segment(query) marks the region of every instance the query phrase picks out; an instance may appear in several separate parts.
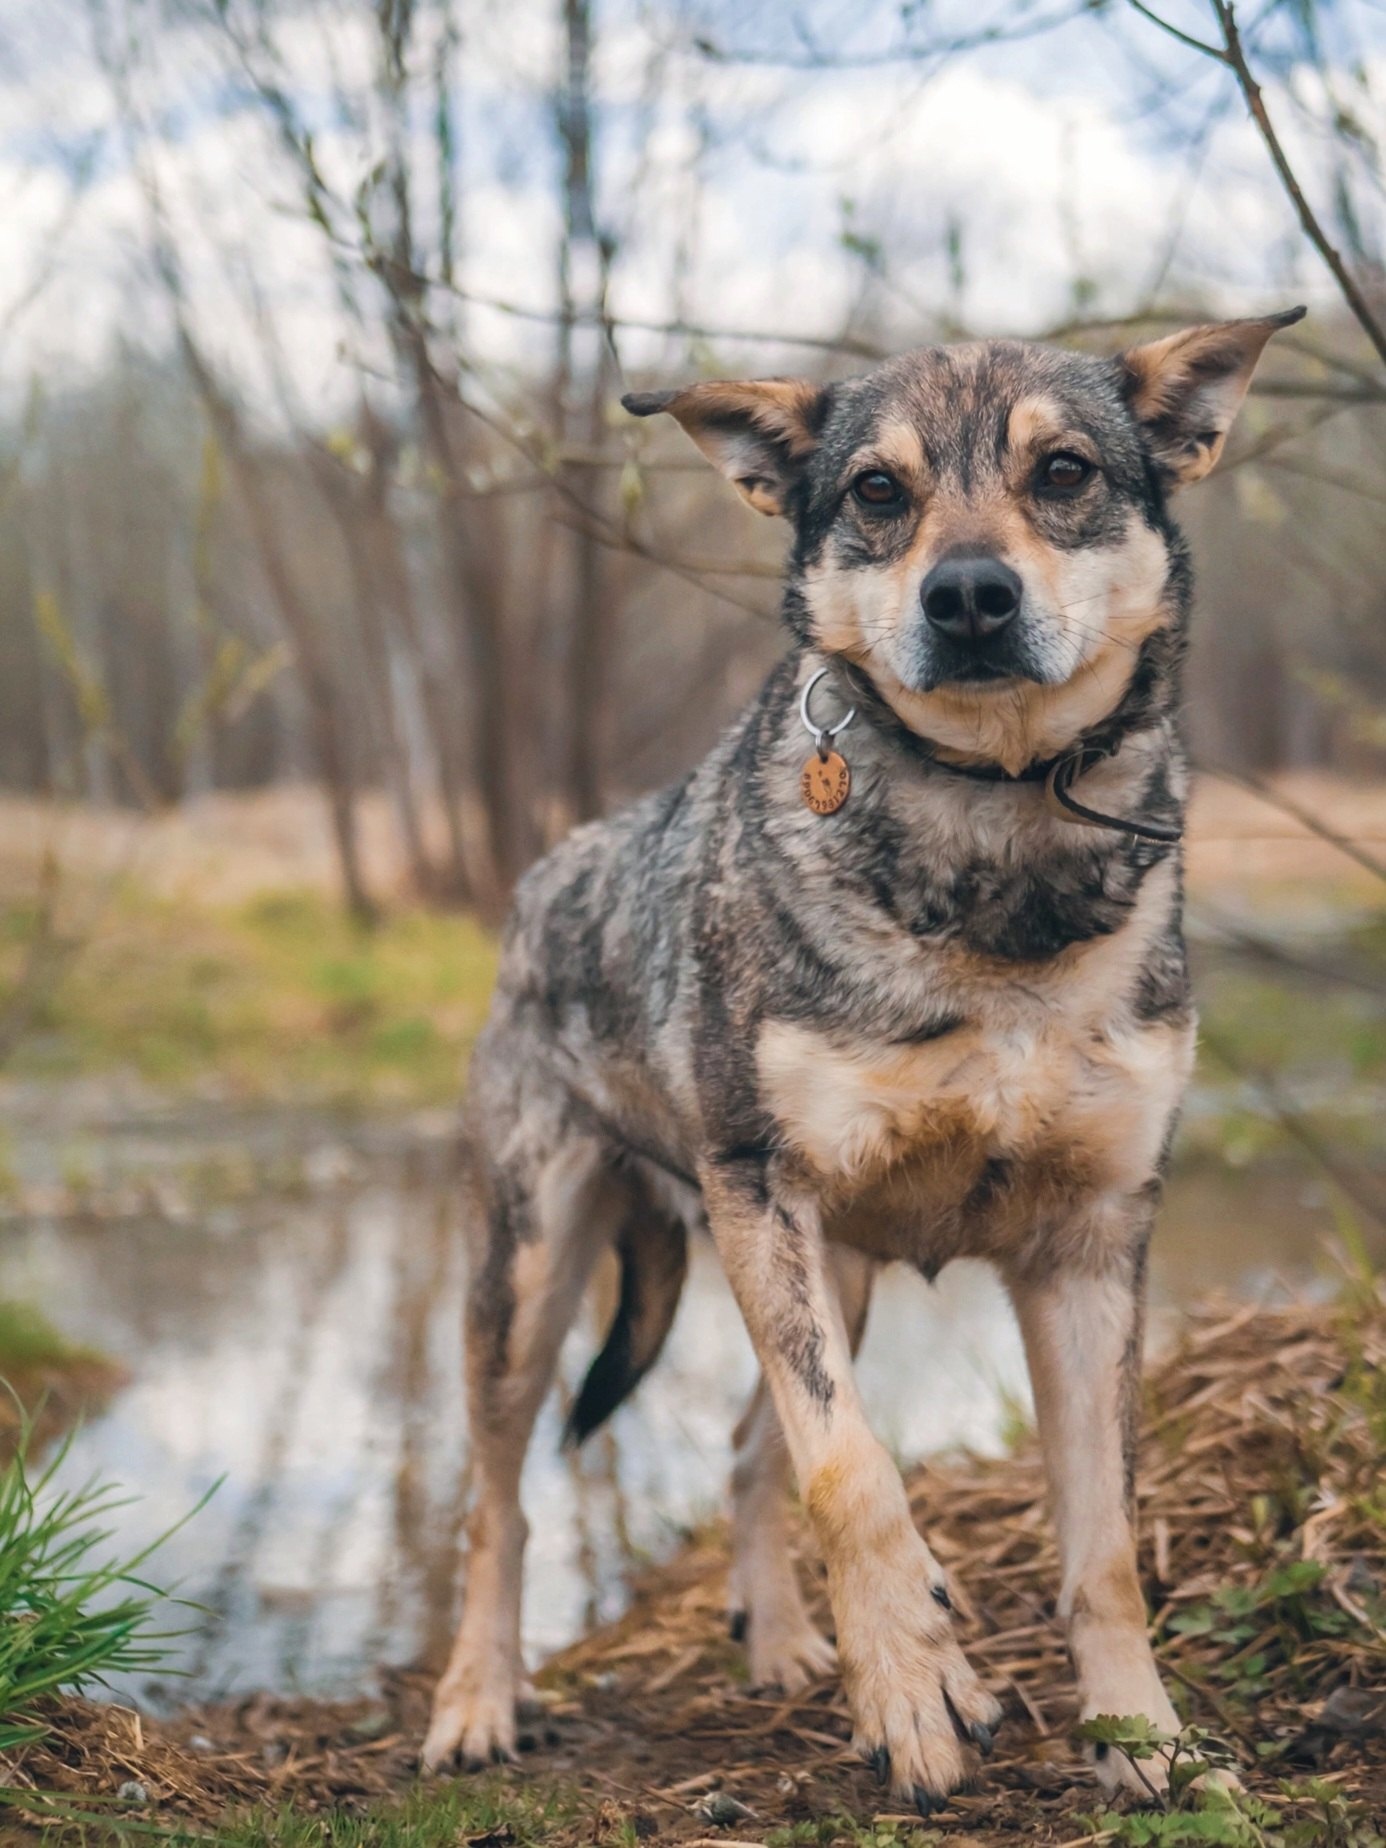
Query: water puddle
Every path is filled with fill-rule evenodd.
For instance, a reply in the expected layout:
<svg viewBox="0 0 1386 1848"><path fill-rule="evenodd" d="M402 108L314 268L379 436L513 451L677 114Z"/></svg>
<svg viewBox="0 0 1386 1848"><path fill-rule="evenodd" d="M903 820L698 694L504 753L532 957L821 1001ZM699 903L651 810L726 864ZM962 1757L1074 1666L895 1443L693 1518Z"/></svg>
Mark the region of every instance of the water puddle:
<svg viewBox="0 0 1386 1848"><path fill-rule="evenodd" d="M122 1516L122 1543L134 1548L175 1522L220 1478L212 1501L166 1544L158 1569L208 1610L177 1647L189 1680L173 1687L177 1699L259 1688L321 1692L358 1690L372 1665L438 1656L453 1620L466 1458L459 1338L465 1263L444 1163L378 1149L363 1155L322 1131L299 1142L295 1189L247 1194L195 1211L167 1179L158 1213L133 1189L125 1212L108 1218L38 1211L7 1225L0 1243L0 1293L42 1305L73 1335L127 1364L132 1383L75 1438L64 1475L114 1477L140 1497ZM546 1406L526 1465L525 1502L532 1525L525 1643L539 1656L621 1608L631 1567L672 1550L682 1533L719 1509L731 1430L754 1373L748 1343L709 1248L699 1248L670 1344L658 1369L578 1462L559 1456L560 1399ZM902 1459L957 1443L992 1450L1028 1401L1018 1338L999 1286L983 1267L956 1264L933 1287L897 1269L879 1287L859 1370L878 1430ZM1312 1183L1211 1171L1176 1180L1155 1246L1154 1301L1167 1308L1221 1286L1243 1297L1323 1287L1323 1240L1334 1231L1329 1202ZM215 1169L231 1144L202 1125L176 1139L184 1172L190 1147ZM564 1392L575 1386L593 1349L594 1330L579 1326L563 1355ZM235 1146L275 1140L271 1126L235 1125ZM140 1157L169 1143L145 1131Z"/></svg>

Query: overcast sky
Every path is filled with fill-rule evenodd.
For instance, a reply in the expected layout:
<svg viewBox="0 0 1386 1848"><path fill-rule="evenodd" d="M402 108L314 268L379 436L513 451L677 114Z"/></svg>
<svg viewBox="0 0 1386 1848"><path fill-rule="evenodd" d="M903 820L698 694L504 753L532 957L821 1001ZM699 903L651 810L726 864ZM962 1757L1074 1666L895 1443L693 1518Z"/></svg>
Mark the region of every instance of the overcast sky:
<svg viewBox="0 0 1386 1848"><path fill-rule="evenodd" d="M983 331L1036 331L1083 305L1113 316L1147 303L1153 291L1220 309L1332 295L1223 73L1120 6L1023 38L949 56L890 59L894 49L1062 15L1064 2L922 7L597 1L600 213L618 248L611 299L619 314L659 320L676 313L717 326L831 335L863 298L892 341L917 337L942 312ZM89 0L0 0L0 325L5 333L4 385L12 398L31 378L78 379L103 366L118 338L158 349L169 331L149 262L150 212L98 40L125 69L147 133L146 156L195 298L199 330L248 392L265 394L267 354L276 353L309 415L329 418L344 395L343 342L367 365L389 365L379 336L348 326L324 238L305 221L293 175L225 38L195 20L200 8ZM460 139L464 285L539 310L553 303L558 206L551 100L559 60L555 0L456 0L465 35L454 99ZM314 134L350 243L353 201L379 154L370 7L361 0L316 0L282 14L273 47L277 77ZM1324 12L1333 82L1368 134L1386 137L1386 14L1365 3ZM1266 93L1308 183L1329 202L1321 122L1329 109L1309 72L1281 67ZM473 310L466 338L501 373L542 357L549 336L541 323ZM420 0L418 166L429 177L427 87L442 5ZM1380 234L1382 192L1365 159L1353 184L1368 237ZM627 366L667 363L670 345L632 332L621 339ZM1204 7L1171 5L1167 16L1200 35L1213 29ZM416 201L426 241L436 216L429 182ZM716 357L784 359L768 348L726 349Z"/></svg>

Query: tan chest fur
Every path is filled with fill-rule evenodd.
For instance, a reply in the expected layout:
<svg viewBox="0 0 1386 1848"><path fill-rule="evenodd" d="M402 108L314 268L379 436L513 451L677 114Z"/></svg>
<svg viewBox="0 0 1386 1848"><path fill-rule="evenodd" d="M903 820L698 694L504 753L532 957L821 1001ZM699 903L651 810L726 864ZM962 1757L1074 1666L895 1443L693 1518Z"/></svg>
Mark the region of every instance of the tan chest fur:
<svg viewBox="0 0 1386 1848"><path fill-rule="evenodd" d="M940 951L935 976L939 1012L959 1016L964 1024L925 1043L904 1045L819 1032L795 1023L769 1022L761 1033L757 1059L764 1093L783 1140L840 1215L870 1209L888 1218L914 1210L946 1212L974 1196L985 1173L1006 1172L1005 1218L1017 1221L1043 1197L1049 1212L1067 1194L1075 1207L1094 1196L1135 1193L1150 1181L1192 1062L1194 1025L1139 1022L1130 1009L1140 963L1161 906L1153 891L1139 904L1130 924L1115 936L1070 949L1040 970L1004 971ZM852 1238L885 1254L900 1242L889 1225L853 1233ZM1004 1228L982 1226L984 1246Z"/></svg>

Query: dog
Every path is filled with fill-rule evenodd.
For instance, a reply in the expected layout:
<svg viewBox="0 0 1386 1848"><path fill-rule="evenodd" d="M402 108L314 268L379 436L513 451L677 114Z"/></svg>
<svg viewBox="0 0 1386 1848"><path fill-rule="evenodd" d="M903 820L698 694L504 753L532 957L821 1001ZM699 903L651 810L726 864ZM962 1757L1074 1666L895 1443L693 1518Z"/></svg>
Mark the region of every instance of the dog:
<svg viewBox="0 0 1386 1848"><path fill-rule="evenodd" d="M423 1762L477 1764L512 1753L521 1696L521 1463L564 1336L600 1252L620 1257L619 1306L567 1422L579 1443L627 1396L658 1357L684 1282L688 1228L707 1224L762 1371L734 1443L731 1598L754 1680L793 1690L840 1668L860 1756L926 1817L971 1777L1001 1714L955 1640L947 1578L912 1520L899 1472L869 1427L852 1372L876 1268L902 1260L932 1278L955 1256L989 1260L1007 1285L1024 1339L1060 1552L1059 1598L1084 1714L1137 1715L1178 1730L1149 1645L1134 1539L1134 1462L1147 1249L1196 1034L1181 925L1181 829L1188 780L1178 706L1192 573L1169 499L1212 469L1265 344L1301 310L1190 328L1107 358L1008 340L914 350L848 382L707 382L623 399L635 417L668 413L754 509L790 524L783 611L792 646L748 709L684 781L571 835L521 882L467 1092L465 1185L472 1252L465 1337L475 1490L464 1617L434 1702ZM825 1565L836 1648L810 1622L786 1538L790 1467ZM1139 1784L1121 1754L1096 1764L1105 1785Z"/></svg>

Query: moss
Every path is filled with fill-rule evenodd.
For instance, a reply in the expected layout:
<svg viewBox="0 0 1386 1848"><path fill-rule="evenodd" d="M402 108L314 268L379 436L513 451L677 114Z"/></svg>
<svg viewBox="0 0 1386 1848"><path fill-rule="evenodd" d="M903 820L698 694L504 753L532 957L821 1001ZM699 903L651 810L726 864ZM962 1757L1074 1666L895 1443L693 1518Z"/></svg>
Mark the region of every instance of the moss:
<svg viewBox="0 0 1386 1848"><path fill-rule="evenodd" d="M0 1298L0 1471L11 1464L27 1423L32 1423L31 1442L34 1455L78 1419L101 1408L126 1377L121 1367L92 1348L69 1340L36 1309L16 1301Z"/></svg>
<svg viewBox="0 0 1386 1848"><path fill-rule="evenodd" d="M18 1302L0 1299L0 1377L43 1370L57 1371L88 1364L101 1358L93 1350L69 1341L37 1310Z"/></svg>

